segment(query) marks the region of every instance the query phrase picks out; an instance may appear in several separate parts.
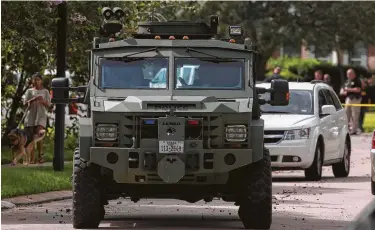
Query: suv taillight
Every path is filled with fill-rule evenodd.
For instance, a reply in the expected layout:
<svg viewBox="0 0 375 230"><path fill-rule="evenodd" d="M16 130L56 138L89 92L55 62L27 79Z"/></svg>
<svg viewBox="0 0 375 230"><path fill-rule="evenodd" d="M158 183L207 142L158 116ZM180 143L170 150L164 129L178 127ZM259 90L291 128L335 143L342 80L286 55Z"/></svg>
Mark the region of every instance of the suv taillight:
<svg viewBox="0 0 375 230"><path fill-rule="evenodd" d="M371 148L374 149L375 149L375 129L373 132L372 139L372 143Z"/></svg>

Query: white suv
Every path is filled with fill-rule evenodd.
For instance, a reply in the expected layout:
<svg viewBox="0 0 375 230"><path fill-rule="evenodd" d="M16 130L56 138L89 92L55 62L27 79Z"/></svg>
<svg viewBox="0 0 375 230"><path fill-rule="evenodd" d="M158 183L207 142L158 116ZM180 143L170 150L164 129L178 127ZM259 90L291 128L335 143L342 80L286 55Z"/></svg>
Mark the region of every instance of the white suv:
<svg viewBox="0 0 375 230"><path fill-rule="evenodd" d="M290 96L290 101L288 106L274 106L267 104L261 106L262 114L262 118L265 124L264 137L265 147L269 149L271 155L272 167L275 170L304 170L306 179L311 180L320 180L322 176L322 166L332 166L335 177L345 177L349 176L350 166L351 142L349 132L347 116L336 94L330 86L324 83L318 82L305 83L293 82L289 82ZM269 88L270 83L259 83L256 87ZM266 94L262 96L266 99L270 96Z"/></svg>

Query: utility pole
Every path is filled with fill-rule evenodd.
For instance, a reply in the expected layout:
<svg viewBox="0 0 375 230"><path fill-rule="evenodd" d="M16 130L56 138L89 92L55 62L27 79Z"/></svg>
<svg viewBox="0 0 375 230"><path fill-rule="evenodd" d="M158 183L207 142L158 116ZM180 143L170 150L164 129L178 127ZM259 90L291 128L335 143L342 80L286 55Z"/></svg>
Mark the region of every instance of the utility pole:
<svg viewBox="0 0 375 230"><path fill-rule="evenodd" d="M56 77L65 77L66 63L67 29L67 1L62 1L57 7L59 19L57 23L57 47L56 51L57 61L56 65L57 67ZM65 104L56 104L55 117L55 129L54 150L53 167L55 171L64 171L64 143L65 121Z"/></svg>

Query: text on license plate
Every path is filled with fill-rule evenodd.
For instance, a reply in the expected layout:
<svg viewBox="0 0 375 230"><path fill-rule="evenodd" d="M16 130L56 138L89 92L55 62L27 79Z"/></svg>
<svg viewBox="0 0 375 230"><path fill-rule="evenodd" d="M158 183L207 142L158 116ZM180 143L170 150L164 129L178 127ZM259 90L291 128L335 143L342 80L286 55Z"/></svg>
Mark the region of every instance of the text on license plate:
<svg viewBox="0 0 375 230"><path fill-rule="evenodd" d="M183 153L184 151L184 141L159 141L159 152L162 153Z"/></svg>

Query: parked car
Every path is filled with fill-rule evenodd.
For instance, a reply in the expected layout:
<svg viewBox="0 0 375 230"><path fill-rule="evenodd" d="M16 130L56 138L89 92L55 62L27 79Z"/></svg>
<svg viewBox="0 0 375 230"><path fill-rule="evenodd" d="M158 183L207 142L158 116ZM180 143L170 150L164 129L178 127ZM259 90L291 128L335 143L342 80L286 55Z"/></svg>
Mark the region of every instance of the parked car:
<svg viewBox="0 0 375 230"><path fill-rule="evenodd" d="M373 195L375 195L375 129L373 132L371 144L371 149L370 153L371 157L371 190Z"/></svg>
<svg viewBox="0 0 375 230"><path fill-rule="evenodd" d="M274 106L267 104L261 106L263 120L265 124L264 137L265 146L269 149L271 156L271 163L274 170L304 170L306 179L311 180L320 180L322 176L322 166L332 166L333 172L335 177L348 177L350 170L351 140L349 135L348 120L344 109L341 104L337 95L329 85L321 82L307 82L309 83L289 82L290 96L290 101L288 106ZM257 87L269 88L271 83L259 83ZM269 96L266 93L262 98L267 100Z"/></svg>

